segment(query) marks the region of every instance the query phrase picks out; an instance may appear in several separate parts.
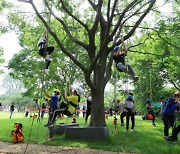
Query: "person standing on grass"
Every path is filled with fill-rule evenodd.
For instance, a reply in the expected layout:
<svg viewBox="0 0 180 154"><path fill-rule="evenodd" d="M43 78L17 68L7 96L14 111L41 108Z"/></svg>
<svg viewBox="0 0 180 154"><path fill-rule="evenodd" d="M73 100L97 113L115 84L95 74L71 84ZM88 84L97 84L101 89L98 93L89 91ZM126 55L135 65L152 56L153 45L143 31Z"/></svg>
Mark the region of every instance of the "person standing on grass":
<svg viewBox="0 0 180 154"><path fill-rule="evenodd" d="M44 102L41 107L41 121L44 117L46 106Z"/></svg>
<svg viewBox="0 0 180 154"><path fill-rule="evenodd" d="M120 119L121 123L120 126L124 126L124 120L123 120L125 116L126 118L127 112L127 111L123 106L123 110L121 114L120 115ZM132 96L132 101L134 104L135 107L135 102L133 98L133 93L130 92L128 95L128 96Z"/></svg>
<svg viewBox="0 0 180 154"><path fill-rule="evenodd" d="M164 131L164 138L167 140L169 136L169 125L173 128L174 128L175 116L175 111L177 108L177 104L175 102L174 98L170 97L168 100L168 102L165 107L163 111L163 115Z"/></svg>
<svg viewBox="0 0 180 154"><path fill-rule="evenodd" d="M130 95L129 95L124 103L124 108L125 108L127 112L126 113L126 131L128 131L129 127L129 120L131 116L132 127L131 125L131 131L134 131L135 121L134 117L134 113L133 108L134 110L135 105L133 101L133 97Z"/></svg>
<svg viewBox="0 0 180 154"><path fill-rule="evenodd" d="M87 107L85 119L85 125L87 123L89 115L91 115L91 108L92 102L92 98L91 93L88 97L86 103L87 101Z"/></svg>
<svg viewBox="0 0 180 154"><path fill-rule="evenodd" d="M173 98L171 97L169 98L167 103L165 107L164 106L163 115L164 131L164 137L168 142L169 136L169 128L172 127L174 130L175 126L175 119L176 117L175 112L178 108L180 106L179 103L180 97L180 93L175 93ZM170 127L169 126L170 124Z"/></svg>
<svg viewBox="0 0 180 154"><path fill-rule="evenodd" d="M82 108L83 119L85 117L86 113L86 107L84 105Z"/></svg>
<svg viewBox="0 0 180 154"><path fill-rule="evenodd" d="M10 107L10 118L11 120L14 110L14 103L12 103Z"/></svg>

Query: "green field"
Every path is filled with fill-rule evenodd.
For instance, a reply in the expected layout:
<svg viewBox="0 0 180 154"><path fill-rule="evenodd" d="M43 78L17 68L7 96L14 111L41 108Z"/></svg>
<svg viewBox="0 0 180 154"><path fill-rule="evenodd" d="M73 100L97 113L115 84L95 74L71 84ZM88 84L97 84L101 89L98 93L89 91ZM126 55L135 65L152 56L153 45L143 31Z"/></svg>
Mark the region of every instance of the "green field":
<svg viewBox="0 0 180 154"><path fill-rule="evenodd" d="M143 121L140 116L136 116L135 125L135 132L128 131L126 135L125 128L120 126L119 116L117 116L118 120L118 125L116 131L114 125L112 125L113 117L108 118L106 122L110 132L110 136L105 140L96 140L74 139L68 139L63 136L65 135L56 135L54 140L47 142L48 133L48 129L43 126L47 121L47 114L41 123L37 123L37 119L35 119L32 127L32 118L24 118L24 113L14 113L12 119L9 119L9 112L0 112L0 141L12 142L11 141L10 133L13 129L15 121L23 124L23 130L25 138L24 142L27 143L28 139L30 143L46 144L53 145L69 146L74 147L90 148L107 150L111 151L130 152L151 154L176 154L180 153L180 141L178 141L174 144L169 143L164 140L163 135L163 126L162 122L159 117L156 121L157 127L153 127L151 121ZM63 122L65 123L67 122L71 124L72 118L68 118L68 121L65 117L64 120L57 120L57 123ZM84 126L84 118L76 118L77 122L82 126ZM179 120L176 124L180 124ZM29 136L31 130L33 131Z"/></svg>

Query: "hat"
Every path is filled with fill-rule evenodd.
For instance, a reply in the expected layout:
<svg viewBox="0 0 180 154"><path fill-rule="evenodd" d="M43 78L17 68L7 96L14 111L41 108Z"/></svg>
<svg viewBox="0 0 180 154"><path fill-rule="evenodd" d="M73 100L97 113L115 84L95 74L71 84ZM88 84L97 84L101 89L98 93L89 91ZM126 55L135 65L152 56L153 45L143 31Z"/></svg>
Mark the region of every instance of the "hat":
<svg viewBox="0 0 180 154"><path fill-rule="evenodd" d="M169 99L168 97L168 103L171 103L169 104L174 103L174 98L170 97Z"/></svg>
<svg viewBox="0 0 180 154"><path fill-rule="evenodd" d="M119 46L115 46L114 48L114 52L118 51L120 47Z"/></svg>
<svg viewBox="0 0 180 154"><path fill-rule="evenodd" d="M131 100L129 101L133 100L132 94L131 96L130 94L127 98L127 100Z"/></svg>
<svg viewBox="0 0 180 154"><path fill-rule="evenodd" d="M150 103L150 99L148 97L146 100L146 103Z"/></svg>
<svg viewBox="0 0 180 154"><path fill-rule="evenodd" d="M59 94L60 94L60 90L58 89L54 89L54 92L58 93Z"/></svg>
<svg viewBox="0 0 180 154"><path fill-rule="evenodd" d="M76 87L74 90L76 91L78 95L80 95L84 93L84 92L83 88L79 87Z"/></svg>

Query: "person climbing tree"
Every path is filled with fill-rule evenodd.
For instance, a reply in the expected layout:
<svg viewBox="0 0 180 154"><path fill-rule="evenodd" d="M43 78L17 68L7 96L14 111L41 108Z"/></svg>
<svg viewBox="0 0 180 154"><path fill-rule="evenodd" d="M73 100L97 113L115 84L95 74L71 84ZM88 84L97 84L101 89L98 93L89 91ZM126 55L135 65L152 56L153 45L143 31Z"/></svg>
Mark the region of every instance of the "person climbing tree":
<svg viewBox="0 0 180 154"><path fill-rule="evenodd" d="M39 54L45 58L45 73L48 73L49 69L48 68L51 62L51 60L50 56L53 52L54 51L54 47L52 46L47 46L46 33L48 32L44 31L44 33L40 38L38 42L38 50Z"/></svg>
<svg viewBox="0 0 180 154"><path fill-rule="evenodd" d="M45 125L43 126L48 126L50 121L51 121L54 111L57 109L58 101L59 100L58 95L60 94L60 90L59 89L55 89L54 91L54 95L52 96L48 94L45 90L43 90L45 94L48 98L51 98L50 104L48 105L50 105L49 112L49 116L48 123Z"/></svg>
<svg viewBox="0 0 180 154"><path fill-rule="evenodd" d="M70 116L74 114L78 105L78 104L80 101L80 96L83 92L83 89L81 87L77 87L72 91L72 95L71 96L67 96L67 92L65 89L65 98L67 101L67 106L64 102L64 105L62 105L62 103L61 102L61 106L64 106L63 108L57 109L54 111L52 118L45 126L50 127L52 127L54 124L57 116L61 114L65 114L66 116Z"/></svg>
<svg viewBox="0 0 180 154"><path fill-rule="evenodd" d="M129 64L125 64L125 58L127 55L128 50L127 49L125 45L124 41L122 38L122 42L120 46L115 46L114 49L114 54L113 59L116 64L116 68L117 68L119 72L124 72L130 74L132 76L134 81L137 82L139 79L138 75L137 77L134 71L130 65ZM124 49L124 53L123 51Z"/></svg>
<svg viewBox="0 0 180 154"><path fill-rule="evenodd" d="M151 117L152 115L152 125L156 127L155 122L155 115L153 107L151 104L151 102L149 98L147 98L146 101L147 105L146 103L147 112L148 110L147 117L148 119L150 115Z"/></svg>

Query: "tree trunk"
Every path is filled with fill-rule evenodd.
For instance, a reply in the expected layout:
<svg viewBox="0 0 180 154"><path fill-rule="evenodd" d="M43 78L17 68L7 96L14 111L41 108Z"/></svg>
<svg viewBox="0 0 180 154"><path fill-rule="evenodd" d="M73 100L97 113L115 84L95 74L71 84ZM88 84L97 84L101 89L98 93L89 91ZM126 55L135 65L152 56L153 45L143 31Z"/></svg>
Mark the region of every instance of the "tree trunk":
<svg viewBox="0 0 180 154"><path fill-rule="evenodd" d="M105 70L102 68L105 66L100 65L97 67L96 68L94 72L94 83L96 88L95 89L91 89L92 97L92 102L91 117L90 126L106 126L105 120L104 105L104 92L105 86L104 73L101 71Z"/></svg>
<svg viewBox="0 0 180 154"><path fill-rule="evenodd" d="M104 105L104 90L101 88L103 87L99 88L98 87L98 92L97 90L93 92L92 93L92 104L91 117L90 126L106 126L105 120Z"/></svg>

